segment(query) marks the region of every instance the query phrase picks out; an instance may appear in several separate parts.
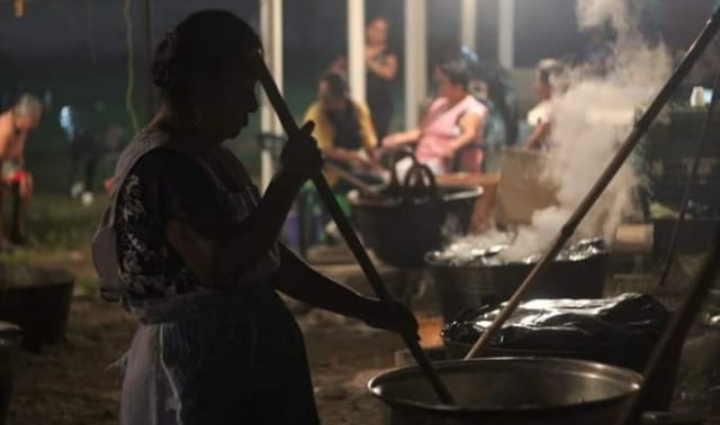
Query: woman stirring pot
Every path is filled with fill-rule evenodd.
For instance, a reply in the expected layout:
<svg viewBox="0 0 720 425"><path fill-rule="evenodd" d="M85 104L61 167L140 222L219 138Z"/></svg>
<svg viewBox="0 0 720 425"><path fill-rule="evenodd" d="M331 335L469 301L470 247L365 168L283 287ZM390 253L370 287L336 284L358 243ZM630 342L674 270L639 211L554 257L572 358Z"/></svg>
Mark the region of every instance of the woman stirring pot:
<svg viewBox="0 0 720 425"><path fill-rule="evenodd" d="M283 150L280 168L262 198L241 164L221 143L238 135L258 106L255 94L257 81L246 58L261 46L258 37L247 23L227 11L203 11L192 15L165 37L156 50L153 66L154 84L160 89L163 105L144 131L137 135L121 156L114 177L114 193L94 240L93 251L105 298L119 300L141 322L125 361L120 420L121 425L319 424L301 330L275 290L321 308L360 319L373 326L392 330L415 331L417 325L410 312L398 303L386 303L362 297L313 270L277 240L284 220L301 185L322 168L322 157L311 134L312 124L305 125Z"/></svg>

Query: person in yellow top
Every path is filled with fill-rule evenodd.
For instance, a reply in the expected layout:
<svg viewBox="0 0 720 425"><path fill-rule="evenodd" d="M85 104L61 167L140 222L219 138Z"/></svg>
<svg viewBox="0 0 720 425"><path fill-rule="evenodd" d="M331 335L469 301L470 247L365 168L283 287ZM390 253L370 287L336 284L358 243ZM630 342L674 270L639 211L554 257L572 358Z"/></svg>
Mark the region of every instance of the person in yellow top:
<svg viewBox="0 0 720 425"><path fill-rule="evenodd" d="M318 100L309 107L305 115L305 121L313 121L315 125L312 136L317 140L326 161L340 167L366 182L372 184L382 182L380 178L375 176L372 172L378 169L376 158L377 139L368 108L364 105L350 99L347 83L343 75L336 72L329 72L321 77L318 87ZM326 168L324 173L330 185L337 192L346 192L350 188L340 180L337 174Z"/></svg>

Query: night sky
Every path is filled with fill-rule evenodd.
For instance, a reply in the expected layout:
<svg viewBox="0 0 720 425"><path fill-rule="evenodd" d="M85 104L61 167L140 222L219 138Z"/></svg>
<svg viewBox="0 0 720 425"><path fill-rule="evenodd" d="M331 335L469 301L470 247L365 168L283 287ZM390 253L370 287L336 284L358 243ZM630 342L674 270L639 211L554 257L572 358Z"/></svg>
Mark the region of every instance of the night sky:
<svg viewBox="0 0 720 425"><path fill-rule="evenodd" d="M125 55L125 23L123 17L124 0L29 0L25 18L19 19L13 16L12 1L0 0L0 54L9 59L86 55L97 57ZM574 0L518 0L517 23L517 63L521 66L532 65L538 58L568 53L579 47L574 18ZM346 39L345 0L285 0L285 35L286 51L290 56L306 54L308 49L328 54L344 51ZM231 10L253 22L258 22L258 0L153 0L155 38L188 14L201 8L217 7ZM429 0L431 55L437 50L458 45L459 0ZM689 42L703 22L712 0L652 0L672 8L682 2L683 22L681 28L675 18L663 24L671 31L670 37L680 44ZM495 21L498 0L478 0L480 13L479 48L484 56L496 56ZM381 14L387 15L393 24L393 38L397 49L402 50L402 0L367 0L368 15ZM136 42L140 47L143 39L143 0L130 0L135 22Z"/></svg>

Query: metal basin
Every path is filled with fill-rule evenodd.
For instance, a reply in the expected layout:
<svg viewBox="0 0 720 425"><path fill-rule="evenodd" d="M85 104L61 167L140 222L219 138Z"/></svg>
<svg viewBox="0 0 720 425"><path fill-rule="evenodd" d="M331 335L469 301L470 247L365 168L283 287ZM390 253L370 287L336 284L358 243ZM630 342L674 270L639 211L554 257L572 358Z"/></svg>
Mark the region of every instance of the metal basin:
<svg viewBox="0 0 720 425"><path fill-rule="evenodd" d="M27 266L6 266L0 266L0 320L6 321L18 324L23 330L22 344L25 349L32 351L39 351L43 346L59 344L64 340L71 306L74 283L74 276L66 271Z"/></svg>
<svg viewBox="0 0 720 425"><path fill-rule="evenodd" d="M378 258L390 265L403 268L424 268L424 257L427 252L440 248L445 236L461 236L467 233L477 200L483 195L483 189L478 187L456 188L438 187L439 193L438 197L421 201L410 201L399 198L365 199L356 192L350 192L348 199L356 215L358 225L366 246L374 250Z"/></svg>
<svg viewBox="0 0 720 425"><path fill-rule="evenodd" d="M390 425L560 425L605 425L614 424L627 406L631 396L638 391L642 381L641 375L629 370L595 363L568 359L534 358L493 358L468 361L436 362L436 370L458 403L455 407L439 405L435 394L417 367L400 369L383 374L370 381L368 385L371 392L385 404L387 413L385 424Z"/></svg>

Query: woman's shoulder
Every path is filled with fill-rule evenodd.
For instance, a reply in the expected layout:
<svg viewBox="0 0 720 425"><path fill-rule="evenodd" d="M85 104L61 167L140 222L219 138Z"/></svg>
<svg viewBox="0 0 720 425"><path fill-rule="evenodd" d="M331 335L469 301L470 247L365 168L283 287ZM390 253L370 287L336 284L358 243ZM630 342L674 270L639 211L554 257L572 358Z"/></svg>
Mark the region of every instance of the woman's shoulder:
<svg viewBox="0 0 720 425"><path fill-rule="evenodd" d="M145 185L159 186L173 188L182 191L189 191L195 187L201 187L205 190L214 187L213 180L198 162L186 155L170 148L164 147L157 147L141 155L128 173L134 176Z"/></svg>
<svg viewBox="0 0 720 425"><path fill-rule="evenodd" d="M186 155L167 147L157 147L143 154L138 160L134 168L137 170L146 170L163 174L167 172L180 171L188 169L200 168L196 161L192 160Z"/></svg>
<svg viewBox="0 0 720 425"><path fill-rule="evenodd" d="M448 105L448 99L440 96L431 100L428 109L431 110L436 110L444 107Z"/></svg>
<svg viewBox="0 0 720 425"><path fill-rule="evenodd" d="M490 111L488 107L472 95L468 95L465 101L466 103L466 110L481 116L482 117L489 115Z"/></svg>

